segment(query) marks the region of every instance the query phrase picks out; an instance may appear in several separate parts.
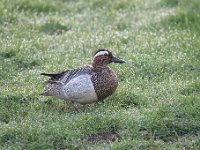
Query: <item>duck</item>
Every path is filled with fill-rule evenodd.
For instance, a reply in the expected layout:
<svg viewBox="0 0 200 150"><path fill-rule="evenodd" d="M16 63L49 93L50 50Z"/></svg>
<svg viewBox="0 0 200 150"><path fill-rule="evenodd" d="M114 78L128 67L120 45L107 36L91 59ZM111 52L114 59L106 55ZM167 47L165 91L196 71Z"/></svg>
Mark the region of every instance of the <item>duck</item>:
<svg viewBox="0 0 200 150"><path fill-rule="evenodd" d="M115 73L108 65L111 63L125 63L124 60L113 56L110 50L106 49L99 49L94 53L93 57L93 61L91 65L87 65L76 68L75 69L67 70L57 73L41 73L41 75L49 77L49 79L45 82L47 83L41 95L46 96L52 96L56 98L64 100L72 104L77 111L80 110L73 104L76 103L83 105L89 104L101 101L113 94L116 90L118 86L118 81L117 77Z"/></svg>

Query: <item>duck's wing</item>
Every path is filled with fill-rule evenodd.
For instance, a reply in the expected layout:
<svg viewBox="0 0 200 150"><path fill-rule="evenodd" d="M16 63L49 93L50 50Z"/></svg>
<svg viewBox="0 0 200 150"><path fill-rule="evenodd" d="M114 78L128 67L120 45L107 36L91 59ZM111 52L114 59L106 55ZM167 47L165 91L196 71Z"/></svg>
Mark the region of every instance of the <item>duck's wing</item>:
<svg viewBox="0 0 200 150"><path fill-rule="evenodd" d="M41 73L41 75L47 76L51 78L47 81L50 83L57 83L66 84L68 82L72 79L76 77L86 73L89 74L91 73L91 69L88 65L87 67L82 67L71 70L67 70L59 73Z"/></svg>

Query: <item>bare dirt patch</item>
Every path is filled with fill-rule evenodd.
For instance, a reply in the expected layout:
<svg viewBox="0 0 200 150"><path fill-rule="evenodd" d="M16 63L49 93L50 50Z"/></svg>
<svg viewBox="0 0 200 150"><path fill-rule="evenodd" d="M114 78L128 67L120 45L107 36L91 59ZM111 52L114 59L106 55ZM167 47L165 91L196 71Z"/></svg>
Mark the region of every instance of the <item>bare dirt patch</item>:
<svg viewBox="0 0 200 150"><path fill-rule="evenodd" d="M109 143L113 142L117 140L117 142L120 138L120 135L118 133L114 132L103 132L105 133L101 133L93 134L89 135L87 139L87 142L93 144L104 142Z"/></svg>

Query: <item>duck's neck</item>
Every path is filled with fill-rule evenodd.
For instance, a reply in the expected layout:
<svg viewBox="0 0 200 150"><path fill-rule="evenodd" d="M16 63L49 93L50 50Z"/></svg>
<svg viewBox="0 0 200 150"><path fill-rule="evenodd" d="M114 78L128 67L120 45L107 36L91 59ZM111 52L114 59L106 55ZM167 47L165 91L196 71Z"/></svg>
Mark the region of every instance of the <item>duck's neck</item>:
<svg viewBox="0 0 200 150"><path fill-rule="evenodd" d="M107 68L107 64L106 61L105 61L102 59L97 59L93 60L93 65L92 63L93 68Z"/></svg>

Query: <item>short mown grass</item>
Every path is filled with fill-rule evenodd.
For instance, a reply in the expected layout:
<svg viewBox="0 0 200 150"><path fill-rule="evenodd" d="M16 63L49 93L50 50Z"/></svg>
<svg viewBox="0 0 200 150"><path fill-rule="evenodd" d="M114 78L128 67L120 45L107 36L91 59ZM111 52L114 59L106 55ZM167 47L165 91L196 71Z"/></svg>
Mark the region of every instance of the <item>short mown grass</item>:
<svg viewBox="0 0 200 150"><path fill-rule="evenodd" d="M62 0L58 1L48 0L49 1L1 0L0 5L0 131L0 149L170 149L200 149L200 50L199 9L200 4L199 0L185 1L177 0L173 1L167 0L123 0L115 1L111 0L67 1ZM116 92L102 103L88 105L88 112L76 113L73 108L62 101L51 97L43 97L39 95L43 89L43 83L46 79L38 75L43 72L56 72L77 67L82 65L91 63L93 53L100 48L108 48L117 56L126 60L126 64L111 64L110 67L117 73L119 80L119 86Z"/></svg>
<svg viewBox="0 0 200 150"><path fill-rule="evenodd" d="M176 7L176 12L174 15L170 16L166 19L166 17L163 21L164 26L166 24L174 26L177 28L188 28L194 32L196 32L198 35L200 32L200 26L199 28L200 20L200 4L198 0L186 1L188 0L173 0L175 1L169 0L163 0L163 2L162 2L164 6L175 7Z"/></svg>

